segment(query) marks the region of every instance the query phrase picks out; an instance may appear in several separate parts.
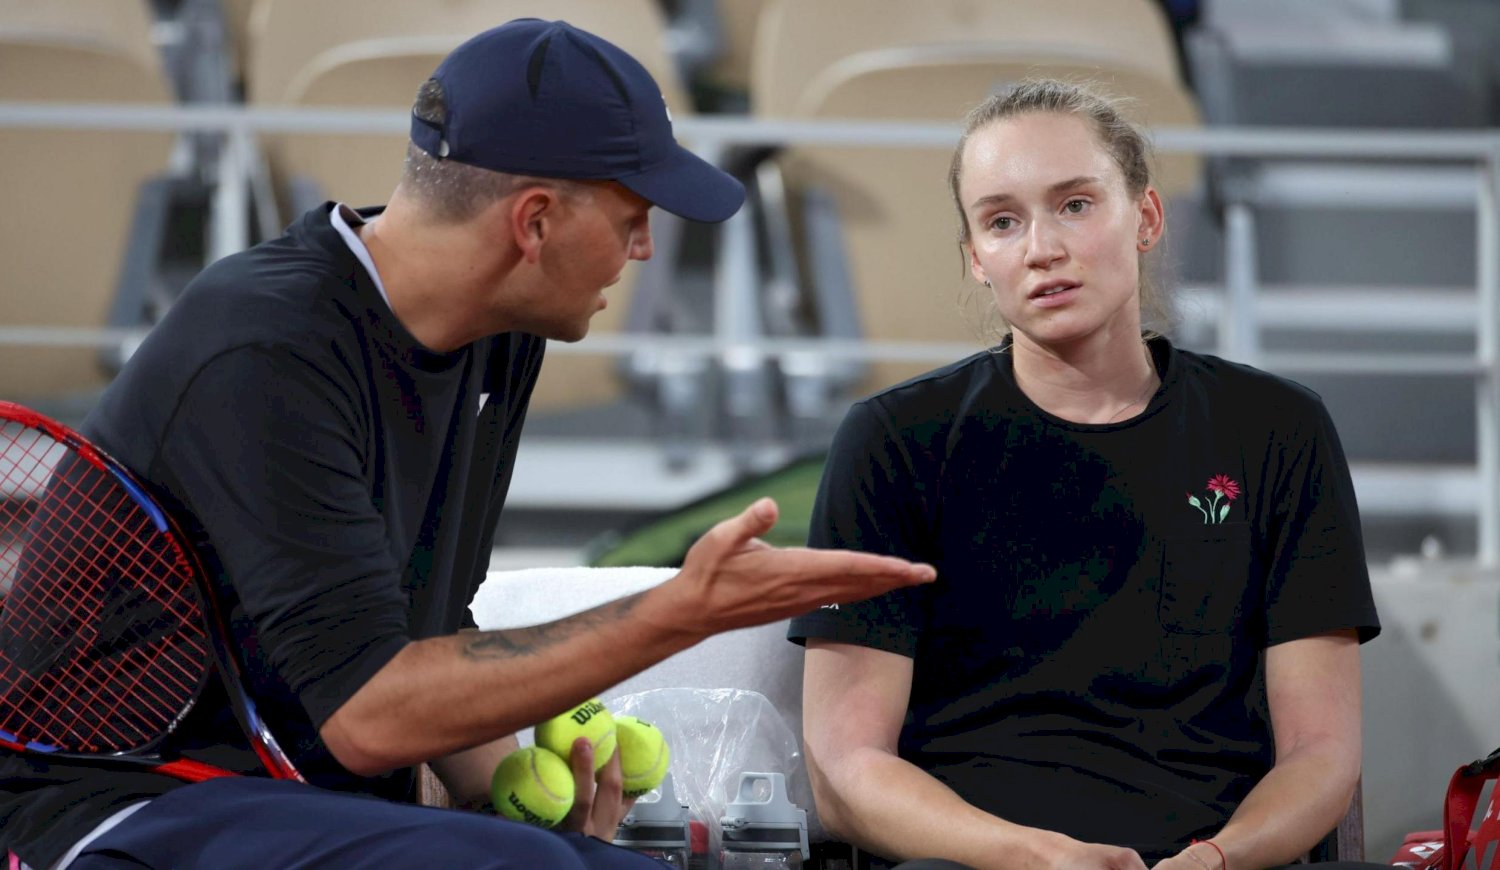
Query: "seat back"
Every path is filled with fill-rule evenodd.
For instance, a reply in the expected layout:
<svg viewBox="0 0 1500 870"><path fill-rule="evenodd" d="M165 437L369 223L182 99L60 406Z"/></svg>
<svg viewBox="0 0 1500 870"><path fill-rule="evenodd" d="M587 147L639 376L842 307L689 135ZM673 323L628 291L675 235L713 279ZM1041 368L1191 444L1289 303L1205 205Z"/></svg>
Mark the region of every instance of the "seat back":
<svg viewBox="0 0 1500 870"><path fill-rule="evenodd" d="M1169 24L1153 0L1051 0L1042 4L1023 0L933 0L919 4L898 0L767 0L757 31L752 61L752 104L757 115L780 116L791 114L807 82L840 59L892 46L1032 45L1063 46L1144 69L1167 81L1180 81L1182 76Z"/></svg>
<svg viewBox="0 0 1500 870"><path fill-rule="evenodd" d="M657 81L675 118L691 114L691 104L665 48L666 21L655 0L612 0L607 4L582 0L441 0L420 4L397 0L261 0L251 23L250 94L255 102L408 110L417 91L447 53L477 33L517 17L559 18L611 41L640 61ZM400 178L407 136L315 134L266 137L263 141L275 177L285 189L294 178L311 179L326 197L362 206L384 202ZM619 397L622 387L612 356L553 355L544 367L531 407L543 411L594 405ZM637 269L632 263L618 284L609 290L610 306L591 321L594 334L618 333L625 325ZM339 41L329 43L329 33L339 33Z"/></svg>
<svg viewBox="0 0 1500 870"><path fill-rule="evenodd" d="M1365 839L1361 780L1356 786L1350 805L1334 830L1309 853L1309 863L1319 863L1335 861L1363 861L1365 857Z"/></svg>
<svg viewBox="0 0 1500 870"><path fill-rule="evenodd" d="M712 0L716 4L719 44L719 50L709 68L709 74L717 85L737 91L748 93L750 85L750 70L756 39L756 30L767 0Z"/></svg>
<svg viewBox="0 0 1500 870"><path fill-rule="evenodd" d="M13 213L0 237L0 323L10 326L101 327L106 324L129 234L137 192L142 182L167 170L175 136L167 133L105 130L56 130L0 127L0 186ZM0 0L0 102L167 104L173 98L150 38L151 18L142 0ZM0 346L0 397L22 400L96 389L107 381L95 348Z"/></svg>
<svg viewBox="0 0 1500 870"><path fill-rule="evenodd" d="M440 55L480 32L518 17L561 19L610 40L642 63L658 81L670 105L687 107L683 91L665 48L666 21L659 4L650 0L612 0L606 4L588 0L431 0L421 3L387 0L257 0L248 24L251 66L247 90L250 101L263 104L285 103L321 56L344 45L405 38L446 37L449 43ZM409 106L419 80L401 100Z"/></svg>

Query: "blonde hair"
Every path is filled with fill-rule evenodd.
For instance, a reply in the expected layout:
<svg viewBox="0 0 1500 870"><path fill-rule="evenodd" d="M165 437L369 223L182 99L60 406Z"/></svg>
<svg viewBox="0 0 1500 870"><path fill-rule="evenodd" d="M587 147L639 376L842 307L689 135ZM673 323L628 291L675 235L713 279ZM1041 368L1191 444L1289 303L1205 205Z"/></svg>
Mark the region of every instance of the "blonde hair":
<svg viewBox="0 0 1500 870"><path fill-rule="evenodd" d="M1030 113L1049 113L1071 115L1084 119L1093 128L1100 143L1122 171L1127 191L1132 197L1140 197L1152 183L1152 147L1143 132L1124 117L1119 102L1085 86L1054 79L1026 79L1006 91L991 96L968 112L949 167L949 184L959 219L958 245L966 270L971 236L968 220L959 192L965 148L972 134L998 121ZM1139 297L1143 322L1149 320L1165 326L1171 320L1169 303L1155 273L1154 262L1144 252L1140 257ZM997 314L1007 335L1011 327Z"/></svg>

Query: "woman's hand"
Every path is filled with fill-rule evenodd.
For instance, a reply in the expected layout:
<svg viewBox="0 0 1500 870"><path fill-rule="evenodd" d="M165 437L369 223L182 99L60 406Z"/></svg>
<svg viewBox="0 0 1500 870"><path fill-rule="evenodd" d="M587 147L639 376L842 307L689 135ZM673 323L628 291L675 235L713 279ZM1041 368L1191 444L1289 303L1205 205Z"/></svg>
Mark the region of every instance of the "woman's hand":
<svg viewBox="0 0 1500 870"><path fill-rule="evenodd" d="M1227 870L1217 849L1205 843L1194 843L1177 854L1154 865L1153 870Z"/></svg>
<svg viewBox="0 0 1500 870"><path fill-rule="evenodd" d="M1045 844L1044 865L1049 870L1146 870L1146 865L1138 853L1130 848L1083 842L1058 833ZM1195 870L1203 869L1195 866Z"/></svg>

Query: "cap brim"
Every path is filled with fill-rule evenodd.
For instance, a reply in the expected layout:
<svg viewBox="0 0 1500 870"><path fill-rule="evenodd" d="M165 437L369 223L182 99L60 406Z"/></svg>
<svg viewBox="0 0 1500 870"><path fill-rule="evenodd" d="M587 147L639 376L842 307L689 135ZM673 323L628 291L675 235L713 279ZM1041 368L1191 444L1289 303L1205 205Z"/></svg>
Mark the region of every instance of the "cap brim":
<svg viewBox="0 0 1500 870"><path fill-rule="evenodd" d="M674 144L672 152L668 158L649 170L614 179L619 183L660 208L686 219L706 223L717 223L727 220L741 208L745 200L745 189L738 180L679 145Z"/></svg>

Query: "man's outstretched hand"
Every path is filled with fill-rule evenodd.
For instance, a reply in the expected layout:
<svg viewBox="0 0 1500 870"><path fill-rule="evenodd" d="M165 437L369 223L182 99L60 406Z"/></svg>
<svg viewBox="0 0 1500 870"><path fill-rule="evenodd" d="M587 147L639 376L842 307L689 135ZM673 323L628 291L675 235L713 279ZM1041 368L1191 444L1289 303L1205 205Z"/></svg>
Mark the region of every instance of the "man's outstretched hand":
<svg viewBox="0 0 1500 870"><path fill-rule="evenodd" d="M694 626L712 633L771 622L808 612L827 604L864 600L895 589L934 581L936 573L933 567L889 556L848 551L772 547L758 538L774 527L779 511L771 498L761 498L738 515L718 523L690 548L678 575L669 581Z"/></svg>

